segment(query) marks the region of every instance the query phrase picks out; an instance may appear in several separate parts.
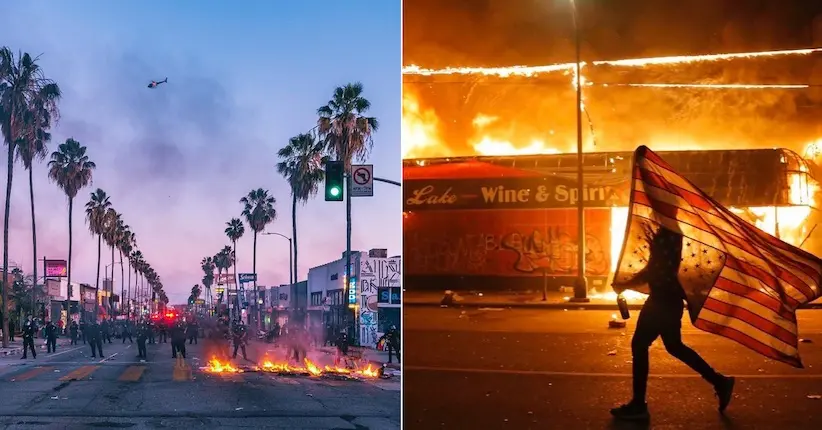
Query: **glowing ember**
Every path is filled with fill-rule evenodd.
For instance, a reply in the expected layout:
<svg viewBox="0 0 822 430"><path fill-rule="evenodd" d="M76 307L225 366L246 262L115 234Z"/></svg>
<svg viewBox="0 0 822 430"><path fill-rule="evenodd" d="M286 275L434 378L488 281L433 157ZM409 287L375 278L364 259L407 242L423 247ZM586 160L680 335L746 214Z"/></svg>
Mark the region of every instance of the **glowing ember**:
<svg viewBox="0 0 822 430"><path fill-rule="evenodd" d="M311 376L334 375L341 376L371 378L379 377L379 369L375 369L370 364L367 368L360 370L352 370L336 366L325 366L321 368L317 364L306 358L304 361L304 366L300 366L287 363L278 362L274 362L267 359L261 363L258 367L260 371L271 373L296 374L307 374Z"/></svg>
<svg viewBox="0 0 822 430"><path fill-rule="evenodd" d="M243 371L232 366L229 362L222 362L215 358L212 358L209 362L207 367L203 369L210 373L240 373Z"/></svg>
<svg viewBox="0 0 822 430"><path fill-rule="evenodd" d="M307 358L305 358L304 361L306 370L312 375L314 376L318 376L322 374L322 370Z"/></svg>

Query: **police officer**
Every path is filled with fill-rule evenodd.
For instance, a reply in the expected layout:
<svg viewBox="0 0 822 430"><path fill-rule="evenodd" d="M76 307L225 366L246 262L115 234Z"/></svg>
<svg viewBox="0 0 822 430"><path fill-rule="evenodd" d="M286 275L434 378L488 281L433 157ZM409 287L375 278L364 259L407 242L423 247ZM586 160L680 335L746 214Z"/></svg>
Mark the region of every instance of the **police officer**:
<svg viewBox="0 0 822 430"><path fill-rule="evenodd" d="M233 331L232 336L234 347L233 351L232 358L236 358L237 356L238 349L241 349L244 360L248 360L246 351L247 333L247 329L245 325L240 321L236 321Z"/></svg>
<svg viewBox="0 0 822 430"><path fill-rule="evenodd" d="M130 343L133 343L131 321L127 320L123 322L122 329L122 343L126 343L126 339L128 339Z"/></svg>
<svg viewBox="0 0 822 430"><path fill-rule="evenodd" d="M145 321L141 321L137 327L136 333L138 349L138 358L147 359L146 342L149 336L150 329L148 325Z"/></svg>
<svg viewBox="0 0 822 430"><path fill-rule="evenodd" d="M47 348L47 353L52 353L56 352L56 341L58 333L58 328L53 322L49 321L45 327L45 332Z"/></svg>
<svg viewBox="0 0 822 430"><path fill-rule="evenodd" d="M155 344L155 333L156 327L155 323L151 320L149 319L146 323L146 327L148 331L148 343L151 344Z"/></svg>
<svg viewBox="0 0 822 430"><path fill-rule="evenodd" d="M111 333L112 329L110 321L104 319L100 325L101 335L101 342L106 342L111 344Z"/></svg>
<svg viewBox="0 0 822 430"><path fill-rule="evenodd" d="M88 325L85 320L81 320L79 324L79 329L80 335L85 345L87 341L87 325Z"/></svg>
<svg viewBox="0 0 822 430"><path fill-rule="evenodd" d="M192 318L187 324L186 329L186 334L190 345L191 344L197 344L199 331L199 326L196 321Z"/></svg>
<svg viewBox="0 0 822 430"><path fill-rule="evenodd" d="M102 351L103 335L101 327L94 319L86 328L87 333L86 337L90 346L91 346L92 358L96 358L96 353L99 352L100 359L104 357Z"/></svg>
<svg viewBox="0 0 822 430"><path fill-rule="evenodd" d="M30 315L23 327L23 355L21 359L27 359L27 351L30 350L32 355L32 358L36 359L36 352L34 344L34 339L38 331L38 328L36 324L33 320Z"/></svg>
<svg viewBox="0 0 822 430"><path fill-rule="evenodd" d="M185 344L186 338L185 327L184 323L180 321L171 328L172 357L176 359L178 352L182 355L182 358L186 358L186 349Z"/></svg>
<svg viewBox="0 0 822 430"><path fill-rule="evenodd" d="M69 332L71 340L71 345L77 345L79 327L76 321L72 320L71 324L69 326Z"/></svg>
<svg viewBox="0 0 822 430"><path fill-rule="evenodd" d="M157 325L158 335L157 343L167 343L167 339L168 323L167 321L161 319L158 323Z"/></svg>

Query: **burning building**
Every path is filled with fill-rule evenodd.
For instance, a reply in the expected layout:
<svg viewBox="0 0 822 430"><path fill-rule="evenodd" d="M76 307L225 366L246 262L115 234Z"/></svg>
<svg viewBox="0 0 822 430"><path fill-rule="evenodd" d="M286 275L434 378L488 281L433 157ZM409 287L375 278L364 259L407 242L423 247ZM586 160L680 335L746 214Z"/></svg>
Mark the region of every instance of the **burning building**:
<svg viewBox="0 0 822 430"><path fill-rule="evenodd" d="M478 290L555 288L572 285L577 272L577 231L576 204L581 198L586 209L586 272L590 287L601 290L608 286L620 253L628 215L632 152L596 152L584 156L584 189L578 190L576 182L577 154L562 154L412 159L404 161L404 248L406 289L474 289ZM815 194L819 188L815 176L816 166L788 149L744 149L729 150L661 151L660 155L697 186L759 228L792 244L808 248L814 227Z"/></svg>

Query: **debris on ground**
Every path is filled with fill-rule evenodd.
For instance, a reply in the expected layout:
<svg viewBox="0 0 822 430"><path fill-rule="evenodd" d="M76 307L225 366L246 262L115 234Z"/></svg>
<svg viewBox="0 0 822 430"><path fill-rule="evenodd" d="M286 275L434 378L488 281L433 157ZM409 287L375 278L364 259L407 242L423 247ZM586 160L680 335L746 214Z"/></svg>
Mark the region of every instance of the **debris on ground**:
<svg viewBox="0 0 822 430"><path fill-rule="evenodd" d="M614 356L618 353L617 352L616 350L610 350L612 351L608 351L607 354L609 356Z"/></svg>

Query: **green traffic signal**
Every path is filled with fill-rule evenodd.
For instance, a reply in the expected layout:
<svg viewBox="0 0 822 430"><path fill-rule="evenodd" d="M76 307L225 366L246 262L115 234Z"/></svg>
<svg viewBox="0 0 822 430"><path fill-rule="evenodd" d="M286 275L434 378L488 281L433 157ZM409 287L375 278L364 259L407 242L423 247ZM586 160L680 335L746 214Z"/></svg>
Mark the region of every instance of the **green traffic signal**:
<svg viewBox="0 0 822 430"><path fill-rule="evenodd" d="M325 170L325 201L343 201L344 164L340 161L330 161L326 163Z"/></svg>

